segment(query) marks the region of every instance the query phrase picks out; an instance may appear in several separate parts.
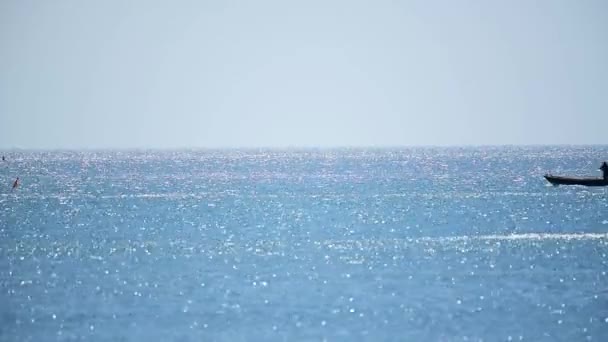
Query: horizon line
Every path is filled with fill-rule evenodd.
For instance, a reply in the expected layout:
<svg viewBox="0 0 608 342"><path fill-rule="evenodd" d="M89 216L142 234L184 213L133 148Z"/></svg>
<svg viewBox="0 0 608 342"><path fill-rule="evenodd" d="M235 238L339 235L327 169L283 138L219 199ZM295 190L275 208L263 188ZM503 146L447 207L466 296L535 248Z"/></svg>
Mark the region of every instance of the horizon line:
<svg viewBox="0 0 608 342"><path fill-rule="evenodd" d="M36 147L0 147L0 151L5 152L53 152L57 151L72 152L118 151L208 151L231 150L349 150L371 149L382 150L404 149L421 148L425 149L442 148L446 149L455 148L502 148L506 147L523 148L562 147L608 147L608 144L579 144L575 143L551 144L455 144L451 145L443 144L380 145L301 145L267 146L262 145L256 146L184 146L164 147L159 146L143 147L130 146L120 147Z"/></svg>

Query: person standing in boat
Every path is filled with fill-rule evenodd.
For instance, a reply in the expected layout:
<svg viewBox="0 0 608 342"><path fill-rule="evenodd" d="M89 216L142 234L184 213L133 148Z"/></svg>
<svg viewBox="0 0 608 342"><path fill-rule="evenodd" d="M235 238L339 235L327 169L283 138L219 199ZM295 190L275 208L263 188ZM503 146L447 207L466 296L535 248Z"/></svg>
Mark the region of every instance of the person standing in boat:
<svg viewBox="0 0 608 342"><path fill-rule="evenodd" d="M604 180L608 180L608 165L606 161L604 161L599 169L602 170L603 174L603 178Z"/></svg>

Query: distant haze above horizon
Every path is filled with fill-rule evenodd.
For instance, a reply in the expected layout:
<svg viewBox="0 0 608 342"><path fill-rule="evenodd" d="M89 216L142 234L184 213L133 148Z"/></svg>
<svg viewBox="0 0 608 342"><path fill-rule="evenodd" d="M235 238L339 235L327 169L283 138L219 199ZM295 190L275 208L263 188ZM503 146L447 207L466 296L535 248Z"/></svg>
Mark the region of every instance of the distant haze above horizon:
<svg viewBox="0 0 608 342"><path fill-rule="evenodd" d="M0 3L0 149L210 148L396 146L607 144L608 128L608 2L600 0L482 1L164 1L28 1L6 0Z"/></svg>

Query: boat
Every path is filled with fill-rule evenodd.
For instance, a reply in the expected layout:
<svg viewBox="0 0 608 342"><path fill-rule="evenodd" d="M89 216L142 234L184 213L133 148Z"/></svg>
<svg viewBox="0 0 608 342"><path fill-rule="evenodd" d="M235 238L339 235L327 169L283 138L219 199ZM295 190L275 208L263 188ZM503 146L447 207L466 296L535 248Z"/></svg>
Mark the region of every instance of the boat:
<svg viewBox="0 0 608 342"><path fill-rule="evenodd" d="M543 177L552 184L556 186L559 185L572 185L595 186L608 186L608 164L604 161L599 169L603 172L603 178L593 178L587 177L583 178L577 177L573 177L555 176L547 174Z"/></svg>
<svg viewBox="0 0 608 342"><path fill-rule="evenodd" d="M608 179L596 178L581 178L571 177L553 176L548 174L543 177L552 184L555 185L573 185L596 186L608 186Z"/></svg>

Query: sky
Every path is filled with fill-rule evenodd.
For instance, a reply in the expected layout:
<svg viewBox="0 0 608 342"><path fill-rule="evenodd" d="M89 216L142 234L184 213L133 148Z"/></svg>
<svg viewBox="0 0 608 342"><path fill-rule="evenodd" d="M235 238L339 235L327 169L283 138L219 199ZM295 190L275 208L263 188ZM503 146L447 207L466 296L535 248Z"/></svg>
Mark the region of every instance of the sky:
<svg viewBox="0 0 608 342"><path fill-rule="evenodd" d="M0 147L48 149L137 148L305 147L449 145L608 144L608 0L580 0L446 1L270 0L244 1L1 0L0 7Z"/></svg>

